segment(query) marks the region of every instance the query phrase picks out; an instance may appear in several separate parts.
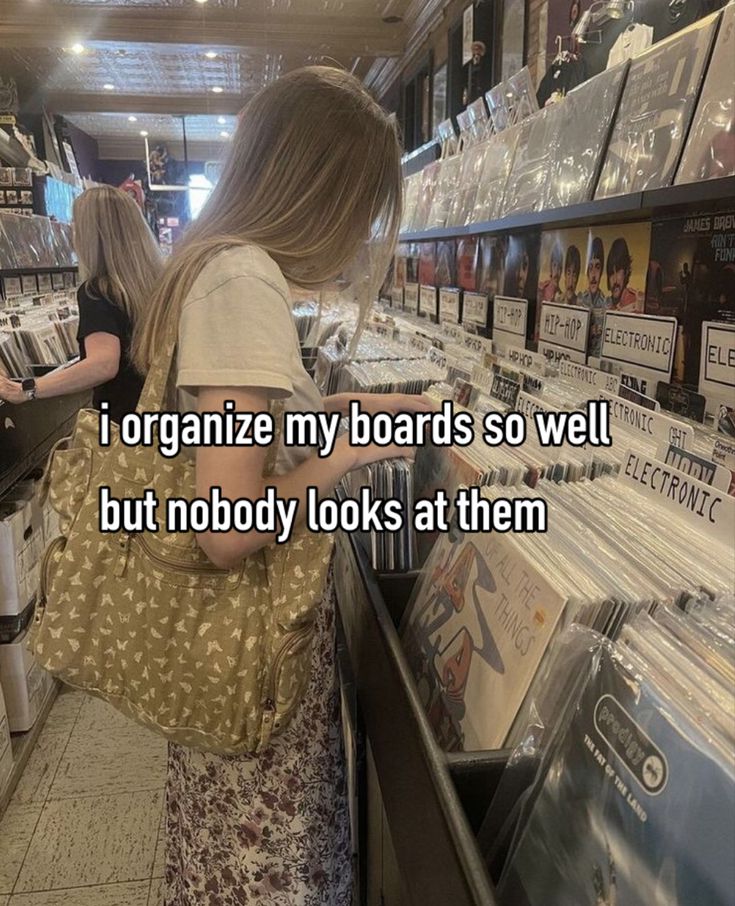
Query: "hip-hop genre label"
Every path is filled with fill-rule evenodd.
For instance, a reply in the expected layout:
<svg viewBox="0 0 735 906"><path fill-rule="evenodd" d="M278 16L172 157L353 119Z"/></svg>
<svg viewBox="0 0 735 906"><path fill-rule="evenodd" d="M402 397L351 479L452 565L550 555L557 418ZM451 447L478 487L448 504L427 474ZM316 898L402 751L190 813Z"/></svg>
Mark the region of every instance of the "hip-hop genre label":
<svg viewBox="0 0 735 906"><path fill-rule="evenodd" d="M422 284L419 290L419 314L432 320L438 321L437 312L437 290L434 286Z"/></svg>
<svg viewBox="0 0 735 906"><path fill-rule="evenodd" d="M496 296L494 301L493 314L493 339L502 346L525 346L528 310L528 301L524 299Z"/></svg>
<svg viewBox="0 0 735 906"><path fill-rule="evenodd" d="M545 356L548 363L554 366L558 366L561 361L572 361L584 365L586 361L586 353L582 351L577 350L567 347L561 347L543 340L540 340L538 344L538 351Z"/></svg>
<svg viewBox="0 0 735 906"><path fill-rule="evenodd" d="M418 313L419 287L417 283L407 283L404 288L404 310L413 313Z"/></svg>
<svg viewBox="0 0 735 906"><path fill-rule="evenodd" d="M539 331L539 340L563 348L585 353L587 346L591 313L590 308L552 303L542 303Z"/></svg>
<svg viewBox="0 0 735 906"><path fill-rule="evenodd" d="M673 365L676 344L677 322L676 318L633 314L609 311L605 314L601 353L602 358L628 365L646 369L670 378Z"/></svg>
<svg viewBox="0 0 735 906"><path fill-rule="evenodd" d="M460 291L453 289L441 289L439 292L439 306L440 318L442 322L448 322L452 324L459 324L460 318Z"/></svg>
<svg viewBox="0 0 735 906"><path fill-rule="evenodd" d="M714 322L704 322L702 326L702 339L700 369L700 392L709 399L722 400L731 404L735 396L735 326Z"/></svg>
<svg viewBox="0 0 735 906"><path fill-rule="evenodd" d="M465 292L463 298L462 324L474 324L482 327L486 327L488 322L488 311L489 303L487 295L479 293Z"/></svg>

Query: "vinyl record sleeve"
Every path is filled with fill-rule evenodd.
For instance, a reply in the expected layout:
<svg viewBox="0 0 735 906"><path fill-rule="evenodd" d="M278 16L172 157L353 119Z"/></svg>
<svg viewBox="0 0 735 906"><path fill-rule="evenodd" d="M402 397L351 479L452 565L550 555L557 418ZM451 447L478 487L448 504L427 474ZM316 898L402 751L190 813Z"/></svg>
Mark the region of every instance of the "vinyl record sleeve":
<svg viewBox="0 0 735 906"><path fill-rule="evenodd" d="M592 197L614 115L620 98L628 65L624 63L600 74L574 89L560 102L550 109L558 109L559 122L557 148L547 188L546 207L551 208L579 204L589 201Z"/></svg>
<svg viewBox="0 0 735 906"><path fill-rule="evenodd" d="M653 189L671 185L694 110L717 21L714 15L654 46L631 62L625 86L595 196L597 199Z"/></svg>
<svg viewBox="0 0 735 906"><path fill-rule="evenodd" d="M708 68L690 132L675 181L679 184L735 175L735 6L731 4L724 9L714 50Z"/></svg>
<svg viewBox="0 0 735 906"><path fill-rule="evenodd" d="M609 906L616 903L628 906L730 906L735 888L735 780L731 767L669 699L648 678L639 683L603 648L598 668L592 672L560 740L500 888L501 901L516 906Z"/></svg>
<svg viewBox="0 0 735 906"><path fill-rule="evenodd" d="M507 737L564 608L565 599L506 534L465 534L456 531L440 536L416 584L408 609L404 633L407 655L414 671L439 742L446 748L461 748L468 751L500 748Z"/></svg>
<svg viewBox="0 0 735 906"><path fill-rule="evenodd" d="M502 212L504 216L512 214L539 211L547 206L547 193L550 173L558 152L559 136L561 121L560 111L552 107L537 112L520 123L520 133L509 177L506 186Z"/></svg>

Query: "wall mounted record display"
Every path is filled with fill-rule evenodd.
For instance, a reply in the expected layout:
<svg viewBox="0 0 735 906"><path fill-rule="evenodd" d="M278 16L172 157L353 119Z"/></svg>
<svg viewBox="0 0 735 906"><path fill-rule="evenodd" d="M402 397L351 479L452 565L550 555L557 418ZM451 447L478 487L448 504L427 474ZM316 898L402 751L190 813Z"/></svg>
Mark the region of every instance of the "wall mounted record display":
<svg viewBox="0 0 735 906"><path fill-rule="evenodd" d="M694 110L719 15L715 14L653 47L632 61L595 196L597 199L638 192L671 185Z"/></svg>
<svg viewBox="0 0 735 906"><path fill-rule="evenodd" d="M712 57L706 75L690 132L675 181L679 184L735 175L735 6L731 4L725 8Z"/></svg>

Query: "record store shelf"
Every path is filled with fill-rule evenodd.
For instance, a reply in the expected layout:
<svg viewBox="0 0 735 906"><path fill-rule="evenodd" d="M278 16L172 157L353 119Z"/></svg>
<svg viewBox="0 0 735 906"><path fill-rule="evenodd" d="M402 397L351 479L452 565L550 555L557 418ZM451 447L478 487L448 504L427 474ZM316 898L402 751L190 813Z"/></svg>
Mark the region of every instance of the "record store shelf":
<svg viewBox="0 0 735 906"><path fill-rule="evenodd" d="M45 460L56 441L71 433L78 410L89 401L89 393L85 392L47 399L39 399L20 405L16 405L0 402L0 499L19 480L30 471L45 464Z"/></svg>
<svg viewBox="0 0 735 906"><path fill-rule="evenodd" d="M505 766L509 751L447 754L437 745L421 704L415 683L401 647L397 629L414 577L375 575L358 534L338 533L335 561L335 587L357 698L374 761L400 873L413 904L435 906L495 906L498 901L476 839L477 834Z"/></svg>
<svg viewBox="0 0 735 906"><path fill-rule="evenodd" d="M701 182L668 187L588 202L571 206L513 215L497 220L457 227L449 227L401 233L399 241L417 241L444 240L483 234L509 232L540 227L551 229L596 223L608 223L647 218L655 212L659 215L693 209L701 205L710 209L724 207L735 203L735 176Z"/></svg>

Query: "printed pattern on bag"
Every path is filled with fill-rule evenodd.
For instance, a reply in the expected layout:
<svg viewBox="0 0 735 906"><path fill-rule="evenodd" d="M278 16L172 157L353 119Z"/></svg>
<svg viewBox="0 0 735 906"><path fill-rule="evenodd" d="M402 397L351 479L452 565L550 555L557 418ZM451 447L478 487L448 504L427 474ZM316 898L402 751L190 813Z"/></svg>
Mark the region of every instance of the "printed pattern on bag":
<svg viewBox="0 0 735 906"><path fill-rule="evenodd" d="M32 644L41 666L71 685L105 699L122 712L180 744L226 754L256 753L266 747L272 734L283 729L293 715L308 684L315 613L325 585L332 549L332 536L297 529L289 543L264 547L232 572L215 568L202 552L193 533L169 534L162 525L157 533L100 533L98 521L99 486L109 486L114 497L140 497L147 486L154 489L159 502L171 496L195 497L194 466L186 457L166 461L155 448L124 447L115 433L106 449L98 445L98 413L87 409L80 413L69 448L55 451L48 468L49 499L61 518L62 537L48 549L43 571L42 592ZM174 349L172 341L147 379L138 411L160 410L170 384Z"/></svg>

